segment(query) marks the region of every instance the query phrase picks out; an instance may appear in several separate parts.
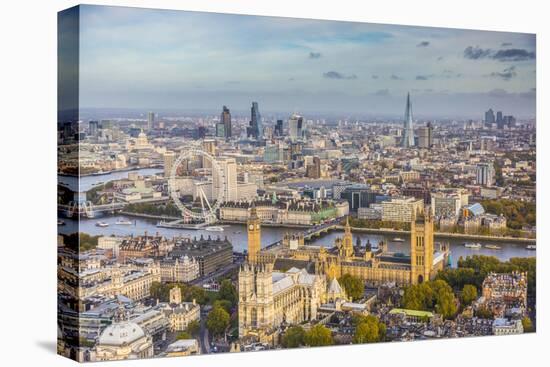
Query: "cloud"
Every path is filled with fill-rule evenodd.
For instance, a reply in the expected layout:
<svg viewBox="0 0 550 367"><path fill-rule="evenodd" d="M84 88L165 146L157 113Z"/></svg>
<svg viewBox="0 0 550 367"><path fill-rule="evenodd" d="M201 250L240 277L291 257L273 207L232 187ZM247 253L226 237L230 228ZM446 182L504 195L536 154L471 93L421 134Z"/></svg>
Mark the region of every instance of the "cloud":
<svg viewBox="0 0 550 367"><path fill-rule="evenodd" d="M501 42L501 47L505 47L510 46L513 44L510 42L503 42L502 44Z"/></svg>
<svg viewBox="0 0 550 367"><path fill-rule="evenodd" d="M377 75L372 75L371 78L373 79L377 79L380 77Z"/></svg>
<svg viewBox="0 0 550 367"><path fill-rule="evenodd" d="M401 77L394 74L393 74L389 77L393 80L403 80L403 78L401 78Z"/></svg>
<svg viewBox="0 0 550 367"><path fill-rule="evenodd" d="M427 47L431 44L430 43L429 41L423 41L419 43L418 43L416 47Z"/></svg>
<svg viewBox="0 0 550 367"><path fill-rule="evenodd" d="M240 81L232 80L228 81L226 81L225 84L231 85L240 84Z"/></svg>
<svg viewBox="0 0 550 367"><path fill-rule="evenodd" d="M357 77L355 74L347 75L341 73L336 71L330 71L323 73L323 77L329 79L357 79Z"/></svg>
<svg viewBox="0 0 550 367"><path fill-rule="evenodd" d="M423 81L427 80L433 77L433 75L417 75L416 78L416 80Z"/></svg>
<svg viewBox="0 0 550 367"><path fill-rule="evenodd" d="M511 79L517 75L517 74L515 70L515 66L511 66L509 67L504 69L503 71L499 72L493 72L489 74L490 77L497 78L507 81Z"/></svg>
<svg viewBox="0 0 550 367"><path fill-rule="evenodd" d="M437 61L441 61L445 58L443 56L439 56L437 59Z"/></svg>
<svg viewBox="0 0 550 367"><path fill-rule="evenodd" d="M475 60L483 59L488 58L500 61L505 61L509 62L514 61L520 61L531 60L536 58L535 52L530 51L523 49L507 49L495 51L491 49L484 49L477 46L468 46L464 51L464 57L468 59Z"/></svg>
<svg viewBox="0 0 550 367"><path fill-rule="evenodd" d="M531 60L536 58L535 52L531 52L524 49L506 49L504 50L500 50L495 53L491 58L501 61L518 61Z"/></svg>
<svg viewBox="0 0 550 367"><path fill-rule="evenodd" d="M379 89L381 90L377 90L374 94L374 95L379 96L388 96L390 94L388 89Z"/></svg>
<svg viewBox="0 0 550 367"><path fill-rule="evenodd" d="M288 77L288 81L293 81L296 79L294 77L290 77L289 79Z"/></svg>
<svg viewBox="0 0 550 367"><path fill-rule="evenodd" d="M310 52L309 55L309 59L317 59L321 58L322 54L319 52Z"/></svg>
<svg viewBox="0 0 550 367"><path fill-rule="evenodd" d="M477 46L473 47L474 46L468 46L464 51L464 57L468 59L475 60L481 59L490 56L492 52L491 49L483 49Z"/></svg>

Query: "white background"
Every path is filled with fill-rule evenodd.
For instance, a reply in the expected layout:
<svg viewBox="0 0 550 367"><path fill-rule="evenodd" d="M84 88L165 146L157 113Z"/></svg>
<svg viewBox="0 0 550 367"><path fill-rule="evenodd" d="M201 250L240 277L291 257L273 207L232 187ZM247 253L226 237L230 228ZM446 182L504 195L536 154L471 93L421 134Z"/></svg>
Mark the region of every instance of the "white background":
<svg viewBox="0 0 550 367"><path fill-rule="evenodd" d="M56 38L56 12L78 3L73 1L2 1L0 13L0 147L1 151L0 236L0 365L63 366L76 363L55 355L56 331ZM503 337L491 337L407 343L394 343L254 353L247 353L113 363L108 365L149 366L189 366L222 365L226 366L373 365L443 365L447 366L484 365L520 365L527 366L547 364L549 327L549 292L545 288L548 277L548 215L545 209L549 207L548 143L550 137L547 105L550 61L549 54L550 34L548 12L543 1L520 0L392 1L290 1L276 0L130 1L93 1L97 4L119 5L280 16L494 30L537 33L538 166L538 315L537 334Z"/></svg>

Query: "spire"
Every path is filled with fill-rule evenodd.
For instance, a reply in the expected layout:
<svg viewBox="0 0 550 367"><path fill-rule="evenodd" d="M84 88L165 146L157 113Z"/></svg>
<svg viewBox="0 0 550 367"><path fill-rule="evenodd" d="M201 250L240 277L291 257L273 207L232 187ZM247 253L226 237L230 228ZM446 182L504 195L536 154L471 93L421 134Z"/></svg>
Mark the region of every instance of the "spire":
<svg viewBox="0 0 550 367"><path fill-rule="evenodd" d="M410 93L407 93L406 107L405 114L404 123L404 127L402 139L402 147L410 147L414 146L414 135L413 124L412 109L412 105L410 97Z"/></svg>

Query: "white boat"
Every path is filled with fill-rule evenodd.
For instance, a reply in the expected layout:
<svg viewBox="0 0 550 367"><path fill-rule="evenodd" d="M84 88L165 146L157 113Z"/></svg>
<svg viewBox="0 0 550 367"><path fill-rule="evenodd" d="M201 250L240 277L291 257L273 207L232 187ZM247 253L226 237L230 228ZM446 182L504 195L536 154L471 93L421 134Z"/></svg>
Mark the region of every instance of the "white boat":
<svg viewBox="0 0 550 367"><path fill-rule="evenodd" d="M482 247L480 243L475 243L467 242L469 243L464 243L464 247L474 249L480 249Z"/></svg>
<svg viewBox="0 0 550 367"><path fill-rule="evenodd" d="M405 242L405 240L401 238L397 237L396 237L392 239L392 242Z"/></svg>
<svg viewBox="0 0 550 367"><path fill-rule="evenodd" d="M502 247L497 245L491 244L487 244L489 245L485 245L485 248L493 250L500 250L501 248Z"/></svg>
<svg viewBox="0 0 550 367"><path fill-rule="evenodd" d="M134 223L128 220L119 220L114 224L121 225L131 225Z"/></svg>
<svg viewBox="0 0 550 367"><path fill-rule="evenodd" d="M60 226L65 225L65 222L63 220L59 219L58 218L57 225Z"/></svg>
<svg viewBox="0 0 550 367"><path fill-rule="evenodd" d="M97 222L96 225L96 226L101 227L108 227L109 225L108 223L100 221L101 222Z"/></svg>
<svg viewBox="0 0 550 367"><path fill-rule="evenodd" d="M527 245L526 248L528 250L536 250L536 245Z"/></svg>
<svg viewBox="0 0 550 367"><path fill-rule="evenodd" d="M206 227L205 230L208 231L216 232L220 232L224 231L224 228L219 226L208 226L210 227Z"/></svg>

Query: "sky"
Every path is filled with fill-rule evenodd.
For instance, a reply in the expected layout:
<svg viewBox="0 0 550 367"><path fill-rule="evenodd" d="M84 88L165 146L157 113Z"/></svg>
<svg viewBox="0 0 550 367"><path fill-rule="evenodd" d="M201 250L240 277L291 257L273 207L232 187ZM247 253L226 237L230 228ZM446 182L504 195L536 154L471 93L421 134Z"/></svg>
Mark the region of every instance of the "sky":
<svg viewBox="0 0 550 367"><path fill-rule="evenodd" d="M253 100L259 102L261 112L316 114L326 113L348 115L400 115L404 113L406 94L410 91L415 116L430 116L444 118L481 117L488 107L521 117L535 117L536 67L535 35L531 34L300 19L116 7L80 6L80 106L86 108L114 108L206 110L218 113L225 104L233 111L248 111Z"/></svg>

